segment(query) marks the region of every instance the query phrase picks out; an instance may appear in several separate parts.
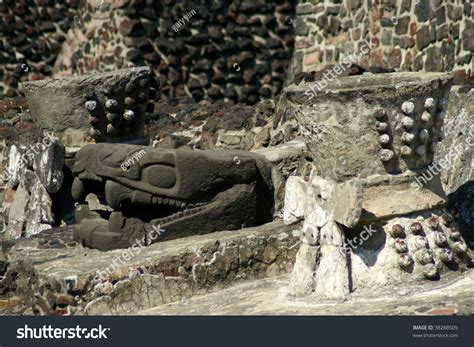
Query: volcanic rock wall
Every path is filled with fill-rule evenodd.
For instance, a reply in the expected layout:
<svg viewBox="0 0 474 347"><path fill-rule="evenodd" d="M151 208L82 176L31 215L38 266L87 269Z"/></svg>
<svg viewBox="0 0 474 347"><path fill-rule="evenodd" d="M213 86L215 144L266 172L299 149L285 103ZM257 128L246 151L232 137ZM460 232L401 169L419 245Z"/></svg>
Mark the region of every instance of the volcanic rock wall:
<svg viewBox="0 0 474 347"><path fill-rule="evenodd" d="M0 56L8 61L5 69L4 84L12 87L2 93L9 96L18 94L17 83L26 68L22 70L22 64L26 62L30 71L38 71L42 75L22 79L40 79L48 75L61 75L82 74L95 71L112 71L122 67L147 65L152 67L160 79L164 96L173 97L189 96L197 100L226 100L251 104L261 99L270 98L279 93L285 81L287 68L292 55L294 38L292 23L297 0L255 1L243 1L191 0L178 2L159 0L90 0L79 6L77 2L26 0L15 2L8 0L0 8L6 15L4 20L0 22L0 30L7 34L0 45ZM49 68L33 64L46 61L48 65L54 65L53 73ZM12 77L16 68L19 77ZM25 24L21 23L22 16L26 16ZM27 23L36 20L36 26Z"/></svg>
<svg viewBox="0 0 474 347"><path fill-rule="evenodd" d="M293 61L295 73L320 70L326 65L338 63L349 54L359 51L365 40L373 46L370 52L357 60L362 67L380 67L393 68L398 71L458 71L456 77L462 81L467 75L472 74L472 54L474 50L474 6L467 0L374 0L316 1L301 1L297 8L297 19L295 23L295 53Z"/></svg>
<svg viewBox="0 0 474 347"><path fill-rule="evenodd" d="M70 28L79 6L79 0L58 1L36 0L2 0L0 4L0 98L14 96L20 94L19 81L42 79L52 74L52 67L66 38L66 34Z"/></svg>

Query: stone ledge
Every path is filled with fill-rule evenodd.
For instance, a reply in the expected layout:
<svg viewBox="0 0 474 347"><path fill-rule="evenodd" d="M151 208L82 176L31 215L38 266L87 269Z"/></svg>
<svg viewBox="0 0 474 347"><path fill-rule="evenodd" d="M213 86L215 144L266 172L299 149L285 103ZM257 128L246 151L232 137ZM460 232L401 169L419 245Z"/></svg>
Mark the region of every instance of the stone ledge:
<svg viewBox="0 0 474 347"><path fill-rule="evenodd" d="M283 274L291 271L297 250L297 239L291 231L299 226L285 226L280 220L259 227L249 228L238 231L225 231L162 242L141 249L130 259L125 261L124 250L102 252L80 246L49 249L40 249L38 239L31 239L18 242L10 248L7 256L8 268L5 275L5 283L14 272L19 274L10 285L23 302L6 310L12 314L129 314L158 305L181 300L195 295L213 291L244 280L250 280ZM123 260L116 266L111 266L112 262L119 263L118 259ZM108 266L110 276L104 275ZM7 289L6 297L12 298Z"/></svg>

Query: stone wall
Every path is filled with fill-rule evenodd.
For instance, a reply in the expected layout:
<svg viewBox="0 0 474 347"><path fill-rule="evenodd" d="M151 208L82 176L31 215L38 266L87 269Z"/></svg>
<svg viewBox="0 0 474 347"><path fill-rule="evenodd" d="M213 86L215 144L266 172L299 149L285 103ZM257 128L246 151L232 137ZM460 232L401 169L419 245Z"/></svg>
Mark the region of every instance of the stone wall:
<svg viewBox="0 0 474 347"><path fill-rule="evenodd" d="M225 99L231 101L252 104L261 99L271 98L279 93L285 80L287 68L292 56L294 37L292 22L296 6L296 0L256 1L240 1L191 0L175 2L164 0L147 1L143 0L79 0L86 3L79 5L68 1L55 5L51 2L26 0L15 6L8 0L0 8L0 13L6 13L5 19L0 20L0 31L7 33L0 48L0 56L4 56L8 63L5 67L4 84L10 86L2 93L9 96L18 94L18 80L41 79L51 75L55 76L88 73L96 71L111 71L132 65L150 65L159 77L165 97L192 97L197 101L204 99L212 101ZM32 75L26 76L22 63L27 64ZM19 22L23 12L27 14L25 24ZM15 68L19 76L13 78ZM35 19L36 25L28 24Z"/></svg>
<svg viewBox="0 0 474 347"><path fill-rule="evenodd" d="M6 96L10 97L20 94L19 82L27 80L35 80L42 79L52 74L52 67L60 50L79 7L79 0L56 1L38 0L2 0L0 4L0 99Z"/></svg>
<svg viewBox="0 0 474 347"><path fill-rule="evenodd" d="M465 80L466 75L472 74L472 53L474 49L474 6L465 0L450 0L446 1L436 0L344 0L332 1L316 0L306 1L302 0L297 7L297 18L295 24L295 52L293 60L294 73L322 70L326 65L339 63L348 54L358 52L365 41L370 43L372 47L368 54L362 54L356 62L364 68L375 67L393 68L397 71L457 71L456 76L459 81Z"/></svg>

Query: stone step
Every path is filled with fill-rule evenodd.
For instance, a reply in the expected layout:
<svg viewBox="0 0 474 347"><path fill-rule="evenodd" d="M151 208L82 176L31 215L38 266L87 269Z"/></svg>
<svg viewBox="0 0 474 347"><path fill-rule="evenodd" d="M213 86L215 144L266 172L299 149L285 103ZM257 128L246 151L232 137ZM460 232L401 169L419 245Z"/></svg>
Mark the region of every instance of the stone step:
<svg viewBox="0 0 474 347"><path fill-rule="evenodd" d="M299 315L462 315L472 315L474 311L474 269L470 269L466 275L461 279L447 285L440 285L429 290L417 290L409 294L396 295L396 291L389 291L377 293L368 290L362 293L354 294L352 298L342 303L328 302L318 302L317 298L313 297L302 299L288 298L287 291L290 275L285 275L257 280L240 284L215 292L183 299L177 302L159 305L153 308L137 312L138 315ZM399 293L409 288L399 287Z"/></svg>
<svg viewBox="0 0 474 347"><path fill-rule="evenodd" d="M53 293L49 293L46 302L51 303L51 311L46 310L43 314L127 314L212 291L244 281L289 273L292 269L299 242L294 231L299 226L286 226L280 220L257 227L199 235L161 242L141 248L118 249L106 252L85 248L80 245L74 247L52 248L46 246L49 242L48 237L65 240L64 232L41 236L41 243L36 239L22 240L8 247L8 263L19 264L28 257L38 275L38 287L47 288L55 288ZM58 297L66 293L71 296L75 304L60 312L55 312L51 295ZM56 285L61 282L61 289Z"/></svg>

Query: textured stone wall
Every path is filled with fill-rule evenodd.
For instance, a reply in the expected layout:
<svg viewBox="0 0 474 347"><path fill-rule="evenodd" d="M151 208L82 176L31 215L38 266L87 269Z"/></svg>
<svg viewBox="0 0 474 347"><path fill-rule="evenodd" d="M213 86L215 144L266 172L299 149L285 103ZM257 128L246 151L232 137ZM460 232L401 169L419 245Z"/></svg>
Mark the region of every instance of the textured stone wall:
<svg viewBox="0 0 474 347"><path fill-rule="evenodd" d="M361 56L358 62L363 68L374 67L392 68L398 71L457 71L456 76L458 80L464 80L466 75L472 74L472 54L474 50L474 23L473 19L474 7L468 0L341 0L334 1L313 0L300 2L297 7L297 18L295 24L295 52L293 61L295 73L324 69L325 65L339 63L347 54L359 52L365 40L371 43L372 48L368 54Z"/></svg>
<svg viewBox="0 0 474 347"><path fill-rule="evenodd" d="M0 42L0 56L8 62L4 69L3 83L9 86L3 92L0 87L0 98L3 94L11 96L22 92L18 88L18 80L39 79L52 75L56 76L87 73L95 71L111 71L132 65L141 66L150 65L159 77L165 97L192 97L197 101L204 99L212 101L226 99L230 101L252 104L259 100L272 97L279 93L285 80L287 68L292 57L294 38L293 21L297 0L247 1L188 0L184 1L150 0L82 0L74 1L6 0L0 6L0 31L7 34ZM29 73L22 69L23 62L29 66Z"/></svg>
<svg viewBox="0 0 474 347"><path fill-rule="evenodd" d="M79 7L79 0L56 1L38 0L2 0L0 4L0 99L5 96L9 97L20 94L19 82L27 80L38 80L52 75L52 67L60 50Z"/></svg>

